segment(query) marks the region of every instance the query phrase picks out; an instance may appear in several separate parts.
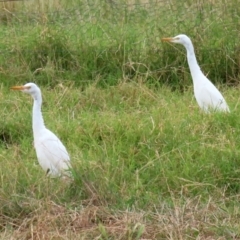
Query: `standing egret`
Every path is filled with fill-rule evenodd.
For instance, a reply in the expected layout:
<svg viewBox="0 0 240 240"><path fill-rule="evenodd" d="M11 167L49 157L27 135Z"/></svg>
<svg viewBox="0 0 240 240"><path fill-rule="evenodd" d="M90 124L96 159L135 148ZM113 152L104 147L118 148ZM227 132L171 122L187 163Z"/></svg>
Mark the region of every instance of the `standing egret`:
<svg viewBox="0 0 240 240"><path fill-rule="evenodd" d="M46 173L52 177L66 176L70 176L70 168L71 168L69 155L65 147L56 135L45 127L45 126L41 110L42 100L41 90L36 84L32 83L28 83L23 86L14 86L10 88L13 90L18 90L31 95L34 100L32 116L32 126L34 138L34 145L36 152L37 157L40 165Z"/></svg>
<svg viewBox="0 0 240 240"><path fill-rule="evenodd" d="M206 112L208 112L212 110L226 112L230 112L227 104L224 98L217 88L213 85L211 81L204 75L199 66L194 52L194 48L190 38L183 34L181 34L174 37L166 38L162 38L162 41L182 44L186 49L187 53L187 57L188 63L193 81L194 89L194 94L197 102L201 109L202 109Z"/></svg>

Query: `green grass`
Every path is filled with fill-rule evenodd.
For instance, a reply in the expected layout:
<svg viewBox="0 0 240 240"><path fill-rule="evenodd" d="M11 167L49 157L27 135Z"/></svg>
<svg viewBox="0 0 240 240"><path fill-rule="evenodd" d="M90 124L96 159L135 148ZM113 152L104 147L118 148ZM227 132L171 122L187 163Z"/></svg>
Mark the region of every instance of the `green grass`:
<svg viewBox="0 0 240 240"><path fill-rule="evenodd" d="M0 56L0 63L3 69L0 73L0 77L6 84L14 83L16 79L24 82L28 79L35 79L38 83L55 85L63 81L74 81L76 85L82 86L98 79L100 84L116 85L119 79L134 80L139 77L148 82L151 81L169 84L173 88L183 88L190 83L186 59L185 49L181 46L173 46L161 43L161 38L184 33L191 37L195 46L197 56L202 68L214 83L238 84L239 74L239 34L237 30L239 25L238 16L240 11L237 0L232 0L227 3L220 1L213 3L209 1L198 3L188 1L184 4L178 1L154 2L150 1L145 4L136 1L115 3L96 1L92 2L86 1L77 2L51 1L47 4L39 0L37 4L16 2L11 4L8 8L5 6L3 13L10 14L7 19L3 19L0 31L0 52L5 53Z"/></svg>
<svg viewBox="0 0 240 240"><path fill-rule="evenodd" d="M239 59L239 5L237 0L226 1L203 1L196 3L189 1L139 1L40 1L33 1L2 3L0 10L0 76L1 80L0 91L0 239L201 239L236 239L240 237L239 225L240 159ZM10 91L10 86L35 81L43 91L43 114L47 127L58 135L69 151L73 167L74 182L69 184L57 179L48 179L38 163L33 145L31 122L32 98L26 94ZM185 49L181 46L162 43L160 38L174 36L183 32L192 38L201 68L223 93L231 109L231 114L216 113L208 115L201 112L193 96L192 82L186 60Z"/></svg>
<svg viewBox="0 0 240 240"><path fill-rule="evenodd" d="M239 89L221 89L229 104L232 111L230 114L203 114L198 107L190 89L184 93L172 92L167 86L157 90L140 83L119 83L118 85L106 88L100 88L95 85L90 85L84 90L63 85L51 89L41 86L44 99L43 112L46 125L59 136L66 146L71 156L75 181L68 186L58 179L47 179L36 159L35 152L32 145L31 118L32 98L26 94L13 92L2 86L1 103L2 114L1 125L1 192L1 225L6 234L10 231L15 236L21 238L34 226L33 234L43 234L49 231L48 236L69 236L71 229L76 229L75 239L79 233L84 234L82 239L90 239L100 235L102 239L138 239L155 235L155 239L171 239L170 234L175 238L181 234L182 238L198 237L204 239L210 234L216 238L230 234L240 235L238 222L240 169L239 124L239 106L237 102ZM85 222L79 223L81 227L91 226L91 231L78 231L75 224L71 225L69 218L81 221L83 216ZM49 230L37 230L44 221L42 213L49 219ZM114 228L114 224L124 230L119 232ZM200 223L205 215L204 226ZM15 225L20 227L21 231L15 229ZM38 222L33 221L38 215ZM85 217L84 211L89 211ZM129 217L129 222L123 219ZM6 229L6 223L11 224Z"/></svg>

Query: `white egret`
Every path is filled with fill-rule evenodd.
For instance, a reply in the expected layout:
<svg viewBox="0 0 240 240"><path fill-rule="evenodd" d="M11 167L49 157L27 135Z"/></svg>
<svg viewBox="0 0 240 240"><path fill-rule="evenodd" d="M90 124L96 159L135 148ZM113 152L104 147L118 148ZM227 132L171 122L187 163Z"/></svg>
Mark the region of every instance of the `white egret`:
<svg viewBox="0 0 240 240"><path fill-rule="evenodd" d="M23 86L14 86L10 88L13 90L18 90L31 95L34 100L32 116L32 126L34 138L34 145L36 152L37 157L40 165L46 173L52 177L71 176L70 169L71 168L69 155L65 147L56 135L45 127L45 126L41 110L42 100L41 90L36 84L32 83L28 83Z"/></svg>
<svg viewBox="0 0 240 240"><path fill-rule="evenodd" d="M194 94L197 102L201 109L202 109L206 112L208 112L212 110L215 111L229 112L229 108L224 98L220 92L219 91L208 78L204 75L199 66L194 52L194 48L190 38L183 34L181 34L174 37L166 38L162 38L162 42L163 41L182 44L186 49L187 53L187 57L188 63L193 81L194 89Z"/></svg>

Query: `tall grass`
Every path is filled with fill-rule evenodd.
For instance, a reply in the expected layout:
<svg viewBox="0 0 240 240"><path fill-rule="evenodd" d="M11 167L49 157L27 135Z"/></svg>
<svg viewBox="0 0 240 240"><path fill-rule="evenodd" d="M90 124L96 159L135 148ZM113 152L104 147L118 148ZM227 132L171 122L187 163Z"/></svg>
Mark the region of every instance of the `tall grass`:
<svg viewBox="0 0 240 240"><path fill-rule="evenodd" d="M232 114L218 114L208 115L201 113L192 95L192 88L183 94L172 92L170 88L164 87L160 90L152 89L141 83L121 83L107 88L99 88L95 85L91 85L81 92L78 88L61 85L52 89L42 87L44 99L43 112L46 125L58 135L65 144L71 156L75 181L68 186L58 179L48 179L37 162L34 149L32 145L31 118L32 99L23 93L10 92L6 88L2 88L1 103L2 114L1 123L1 151L0 164L1 178L0 209L2 230L23 238L30 231L41 236L69 236L70 232L81 233L79 227L83 229L84 239L93 239L98 236L117 239L140 239L140 236L169 239L176 238L180 234L183 239L189 236L205 239L210 227L212 235L216 237L225 236L226 231L239 236L239 225L237 219L239 195L239 105L236 101L239 89L221 89L232 110ZM49 224L41 229L48 218ZM204 225L201 223L205 216Z"/></svg>
<svg viewBox="0 0 240 240"><path fill-rule="evenodd" d="M47 3L42 1L37 4L31 2L22 2L12 3L9 7L5 6L5 12L11 13L9 18L1 21L7 24L0 29L3 37L0 39L2 56L0 62L2 67L1 76L5 83L34 78L38 82L50 84L56 84L63 81L74 81L78 86L97 80L103 84L117 84L118 79L133 80L140 77L144 81L151 82L168 83L174 88L184 87L191 83L187 66L185 49L181 46L171 46L160 42L161 37L173 36L183 32L191 37L195 46L198 59L204 71L212 81L230 84L238 84L239 68L239 25L238 16L240 11L237 2L233 0L227 3L219 1L218 3L206 1L199 3L173 1L121 2L104 1L84 2L51 1ZM42 10L37 12L36 8Z"/></svg>

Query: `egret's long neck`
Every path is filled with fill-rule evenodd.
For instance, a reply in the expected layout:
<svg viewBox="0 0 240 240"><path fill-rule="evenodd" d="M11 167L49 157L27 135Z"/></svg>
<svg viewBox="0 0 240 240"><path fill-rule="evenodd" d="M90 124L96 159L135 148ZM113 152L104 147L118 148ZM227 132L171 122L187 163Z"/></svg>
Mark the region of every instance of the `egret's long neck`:
<svg viewBox="0 0 240 240"><path fill-rule="evenodd" d="M197 81L197 79L200 79L196 76L202 75L203 75L203 74L199 66L195 55L194 48L191 42L186 45L185 46L185 47L187 51L187 58L189 67L192 77L193 81Z"/></svg>
<svg viewBox="0 0 240 240"><path fill-rule="evenodd" d="M45 128L44 122L41 110L42 101L42 97L40 92L37 94L33 95L34 102L33 107L32 121L32 125L34 136L37 132L41 131L41 129Z"/></svg>

